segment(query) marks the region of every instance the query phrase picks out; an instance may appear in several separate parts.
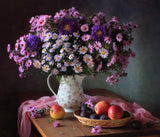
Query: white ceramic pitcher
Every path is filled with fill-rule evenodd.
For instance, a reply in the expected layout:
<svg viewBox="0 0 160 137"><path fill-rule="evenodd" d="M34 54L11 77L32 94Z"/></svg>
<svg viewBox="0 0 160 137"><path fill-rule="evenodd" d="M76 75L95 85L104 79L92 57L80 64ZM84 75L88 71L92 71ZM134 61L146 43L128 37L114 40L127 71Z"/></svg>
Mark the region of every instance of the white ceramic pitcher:
<svg viewBox="0 0 160 137"><path fill-rule="evenodd" d="M50 78L53 74L50 74L47 79L47 84L52 93L56 96L56 100L60 106L62 106L65 110L65 112L73 112L75 110L79 109L82 104L84 100L84 94L82 86L82 80L83 80L85 76L84 75L80 76L82 75L78 75L72 76L73 75L62 76L60 81L59 90L58 88L58 93L56 94L51 87L50 84L49 80Z"/></svg>

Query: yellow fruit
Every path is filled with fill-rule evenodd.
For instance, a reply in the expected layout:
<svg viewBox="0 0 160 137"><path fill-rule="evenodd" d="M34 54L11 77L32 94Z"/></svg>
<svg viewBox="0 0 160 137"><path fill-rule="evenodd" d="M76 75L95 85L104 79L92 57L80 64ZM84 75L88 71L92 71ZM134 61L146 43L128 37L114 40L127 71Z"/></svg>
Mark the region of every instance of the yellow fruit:
<svg viewBox="0 0 160 137"><path fill-rule="evenodd" d="M54 119L62 119L65 115L65 113L64 108L59 105L55 104L57 105L53 105L50 109L50 116Z"/></svg>

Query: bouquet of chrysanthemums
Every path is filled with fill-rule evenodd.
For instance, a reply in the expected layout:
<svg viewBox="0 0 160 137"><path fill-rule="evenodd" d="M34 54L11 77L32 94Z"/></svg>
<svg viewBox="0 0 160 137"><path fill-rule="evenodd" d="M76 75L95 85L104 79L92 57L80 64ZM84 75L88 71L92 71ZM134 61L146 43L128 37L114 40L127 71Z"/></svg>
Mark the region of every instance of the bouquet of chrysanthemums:
<svg viewBox="0 0 160 137"><path fill-rule="evenodd" d="M131 49L130 47L133 39L131 33L133 28L137 28L137 25L133 25L131 22L124 24L120 24L117 18L113 17L109 20L107 20L105 14L101 12L89 17L79 12L73 7L67 10L61 10L54 15L43 15L32 17L29 22L31 27L29 33L26 35L22 36L16 41L14 49L12 49L9 43L7 49L9 53L9 58L12 59L19 65L20 77L26 76L26 72L32 67L37 69L41 69L44 73L52 73L57 76L68 75L79 75L83 74L90 75L94 76L100 72L107 74L107 81L111 84L118 82L118 77L126 76L125 68L126 68L128 64L128 60L130 56L134 57L135 53Z"/></svg>

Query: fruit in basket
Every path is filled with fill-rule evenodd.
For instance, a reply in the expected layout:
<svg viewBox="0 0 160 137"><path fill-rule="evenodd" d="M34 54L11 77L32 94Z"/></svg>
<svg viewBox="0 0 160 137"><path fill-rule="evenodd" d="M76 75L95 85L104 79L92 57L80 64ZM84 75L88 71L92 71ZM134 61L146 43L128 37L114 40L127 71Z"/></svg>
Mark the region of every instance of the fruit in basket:
<svg viewBox="0 0 160 137"><path fill-rule="evenodd" d="M113 105L109 107L108 112L108 117L112 120L120 119L123 118L124 112L122 108L120 106L116 105Z"/></svg>
<svg viewBox="0 0 160 137"><path fill-rule="evenodd" d="M56 104L54 105L50 108L50 116L54 119L62 119L64 117L65 113L64 108L59 105Z"/></svg>
<svg viewBox="0 0 160 137"><path fill-rule="evenodd" d="M87 104L83 104L81 107L81 111L87 111L88 109Z"/></svg>
<svg viewBox="0 0 160 137"><path fill-rule="evenodd" d="M131 116L129 115L131 114L127 111L124 111L123 119L124 118Z"/></svg>
<svg viewBox="0 0 160 137"><path fill-rule="evenodd" d="M101 114L99 119L102 120L109 120L109 118L107 114L103 114L102 116Z"/></svg>
<svg viewBox="0 0 160 137"><path fill-rule="evenodd" d="M80 116L83 117L89 117L89 113L86 111L81 111Z"/></svg>
<svg viewBox="0 0 160 137"><path fill-rule="evenodd" d="M88 117L91 119L99 119L99 115L98 115L95 113L92 114Z"/></svg>
<svg viewBox="0 0 160 137"><path fill-rule="evenodd" d="M95 110L96 114L100 115L107 114L108 113L108 109L110 105L109 104L108 102L104 101L99 101L95 106Z"/></svg>

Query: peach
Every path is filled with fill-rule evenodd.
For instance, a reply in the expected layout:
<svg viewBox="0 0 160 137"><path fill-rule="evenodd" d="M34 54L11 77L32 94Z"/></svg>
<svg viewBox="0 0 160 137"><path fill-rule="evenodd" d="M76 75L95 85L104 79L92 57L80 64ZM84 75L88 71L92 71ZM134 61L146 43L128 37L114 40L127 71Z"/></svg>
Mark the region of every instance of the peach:
<svg viewBox="0 0 160 137"><path fill-rule="evenodd" d="M54 105L50 108L50 116L54 119L62 119L64 117L65 113L64 108L59 105L56 104Z"/></svg>

